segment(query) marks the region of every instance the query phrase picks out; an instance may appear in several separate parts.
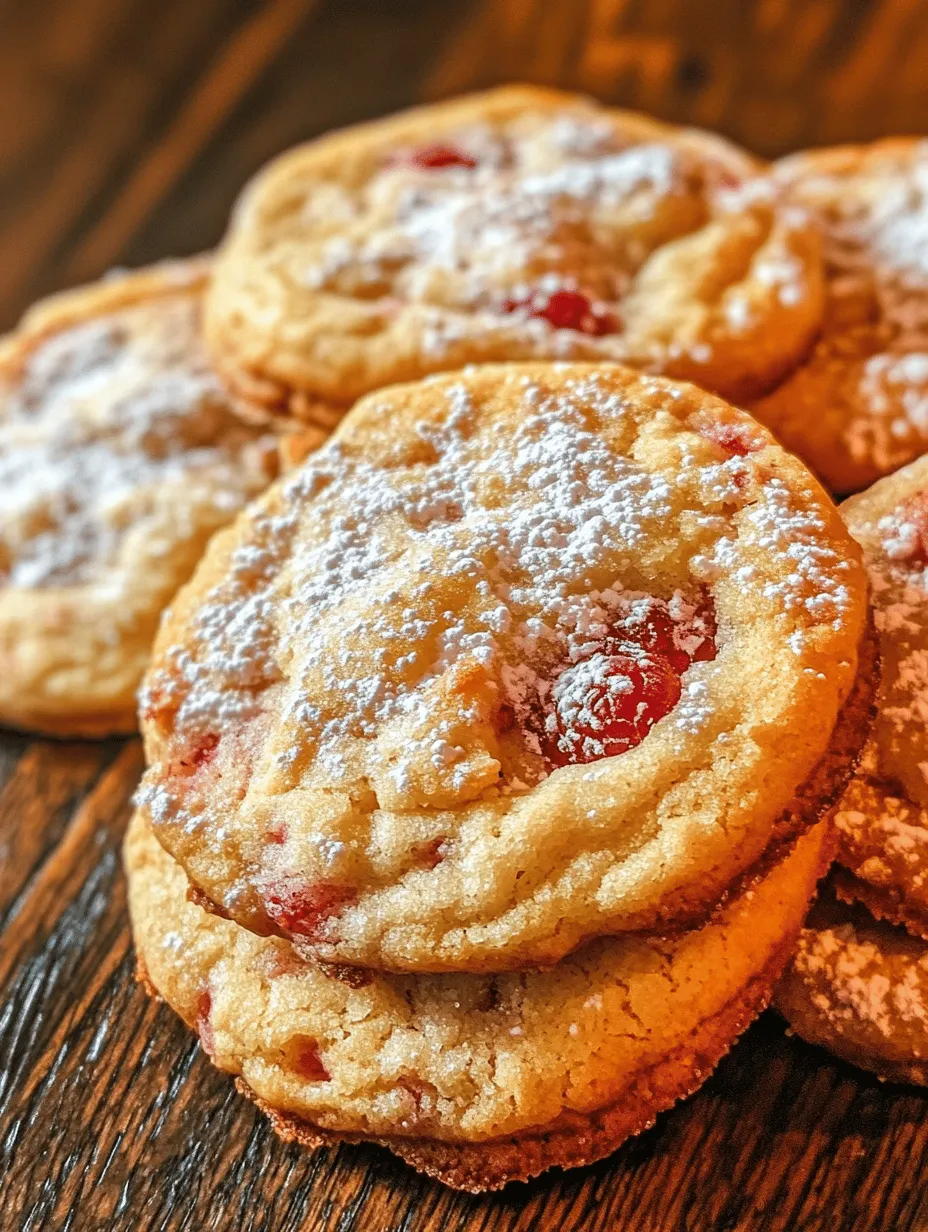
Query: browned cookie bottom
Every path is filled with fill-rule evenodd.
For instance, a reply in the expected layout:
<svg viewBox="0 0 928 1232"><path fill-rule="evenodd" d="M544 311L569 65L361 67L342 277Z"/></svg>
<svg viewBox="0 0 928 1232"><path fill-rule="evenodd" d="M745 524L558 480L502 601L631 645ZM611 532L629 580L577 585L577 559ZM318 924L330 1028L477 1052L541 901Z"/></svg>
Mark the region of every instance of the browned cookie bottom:
<svg viewBox="0 0 928 1232"><path fill-rule="evenodd" d="M619 1101L588 1116L564 1115L546 1129L508 1138L478 1143L457 1143L400 1137L367 1137L324 1130L268 1106L240 1078L235 1081L239 1091L254 1102L269 1119L276 1133L283 1139L312 1149L367 1142L386 1148L409 1165L455 1189L478 1193L500 1189L512 1181L526 1181L553 1167L570 1168L585 1166L608 1156L629 1139L652 1127L659 1115L700 1088L740 1036L769 1003L775 986L796 941L792 933L764 971L718 1014L697 1026L688 1042L633 1079Z"/></svg>

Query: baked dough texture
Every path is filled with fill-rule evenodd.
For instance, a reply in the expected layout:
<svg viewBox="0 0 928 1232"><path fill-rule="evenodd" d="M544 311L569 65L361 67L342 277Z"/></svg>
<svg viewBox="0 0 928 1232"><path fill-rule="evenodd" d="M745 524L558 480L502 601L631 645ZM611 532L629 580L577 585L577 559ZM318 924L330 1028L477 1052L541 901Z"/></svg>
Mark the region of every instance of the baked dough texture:
<svg viewBox="0 0 928 1232"><path fill-rule="evenodd" d="M37 305L0 345L0 722L59 735L99 735L136 728L135 697L162 609L192 572L211 534L270 482L277 470L274 438L238 421L204 353L199 316L208 266L202 260L165 264L58 296Z"/></svg>
<svg viewBox="0 0 928 1232"><path fill-rule="evenodd" d="M450 1184L479 1191L559 1165L578 1165L605 1155L702 1082L750 1019L762 1008L794 942L818 877L828 858L828 825L817 825L747 893L731 901L715 923L673 938L633 935L594 942L553 968L492 976L397 976L304 964L285 941L257 936L190 903L186 878L137 814L129 829L125 853L133 928L142 976L196 1031L215 1066L239 1076L244 1090L271 1112L278 1129L311 1145L343 1139L377 1141Z"/></svg>
<svg viewBox="0 0 928 1232"><path fill-rule="evenodd" d="M928 894L924 883L928 866L928 759L925 730L928 665L928 458L922 458L843 504L841 513L863 550L883 666L873 729L859 766L836 809L837 859L825 897L812 911L795 956L776 994L777 1005L797 1032L807 1040L885 1078L928 1085Z"/></svg>
<svg viewBox="0 0 928 1232"><path fill-rule="evenodd" d="M799 1036L849 1062L891 1080L928 1085L928 943L887 922L877 921L861 905L849 905L836 898L833 885L813 907L793 959L776 990L775 1004Z"/></svg>
<svg viewBox="0 0 928 1232"><path fill-rule="evenodd" d="M410 111L323 137L284 154L258 175L242 194L222 248L207 305L207 338L214 360L233 389L268 415L287 414L329 426L355 399L377 388L478 362L558 359L618 361L687 379L736 400L759 396L801 360L820 322L823 301L820 239L803 212L782 205L756 179L759 163L714 135L603 107L576 95L528 87L508 87Z"/></svg>
<svg viewBox="0 0 928 1232"><path fill-rule="evenodd" d="M836 817L839 836L838 860L854 877L840 881L841 892L862 899L875 915L895 921L923 937L928 937L928 768L928 458L924 457L845 503L840 509L853 536L861 544L870 580L874 616L879 637L883 679L878 695L874 731L858 770L841 801Z"/></svg>
<svg viewBox="0 0 928 1232"><path fill-rule="evenodd" d="M556 961L587 937L703 918L771 844L811 824L843 786L855 746L845 733L837 766L826 754L855 681L866 616L866 587L857 547L817 482L749 417L696 388L606 365L486 366L380 392L361 401L324 448L217 537L163 624L141 699L149 769L138 797L161 842L184 867L201 901L257 933L278 933L314 958L396 971L499 970ZM664 686L677 690L650 728L620 750L596 742L594 706L630 702L636 719ZM653 621L670 624L664 652L641 658ZM668 674L641 683L635 663L661 663ZM849 719L864 739L868 698Z"/></svg>
<svg viewBox="0 0 928 1232"><path fill-rule="evenodd" d="M889 139L865 146L848 146L797 154L777 163L773 178L790 201L813 212L825 240L826 298L822 330L808 358L776 391L751 407L789 449L802 457L835 493L856 492L928 450L928 200L928 141L913 139Z"/></svg>

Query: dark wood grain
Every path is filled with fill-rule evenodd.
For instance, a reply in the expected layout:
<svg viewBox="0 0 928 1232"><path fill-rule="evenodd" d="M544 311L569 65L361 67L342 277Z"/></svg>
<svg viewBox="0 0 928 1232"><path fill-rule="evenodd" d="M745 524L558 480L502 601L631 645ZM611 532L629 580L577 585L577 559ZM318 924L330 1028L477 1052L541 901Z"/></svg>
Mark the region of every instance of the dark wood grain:
<svg viewBox="0 0 928 1232"><path fill-rule="evenodd" d="M172 1013L148 1001L134 982L118 849L140 763L139 747L132 741L119 750L104 748L90 783L86 746L53 745L62 766L42 783L50 799L72 799L67 822L50 822L55 840L30 870L0 942L0 1155L4 1228L95 1229L231 1228L280 1232L299 1229L498 1230L712 1229L917 1228L928 1205L928 1177L918 1175L928 1133L928 1108L921 1095L870 1081L786 1036L773 1015L758 1023L700 1094L662 1119L656 1128L599 1165L482 1198L454 1194L416 1175L377 1149L347 1149L314 1155L277 1143L259 1116L208 1063ZM3 795L21 782L14 770Z"/></svg>
<svg viewBox="0 0 928 1232"><path fill-rule="evenodd" d="M701 1093L606 1162L482 1199L451 1193L371 1148L312 1154L277 1143L259 1116L207 1062L175 1018L135 985L118 848L142 761L137 742L61 743L0 735L0 1228L2 1232L221 1229L249 1232L535 1232L542 1230L660 1232L928 1229L928 1101L915 1090L880 1085L788 1037L772 1014L758 1022ZM431 96L519 77L585 89L619 103L722 129L759 152L774 153L807 143L928 129L928 8L908 0L764 0L695 5L679 0L239 0L0 0L0 317L9 322L35 295L106 269L214 244L243 179L292 141Z"/></svg>
<svg viewBox="0 0 928 1232"><path fill-rule="evenodd" d="M928 124L928 6L918 0L767 0L716 0L709 6L683 0L580 0L556 5L543 0L482 0L435 68L428 87L430 95L439 96L515 79L525 79L587 91L608 101L723 132L758 153L772 157L805 146L871 139L894 132L925 132Z"/></svg>

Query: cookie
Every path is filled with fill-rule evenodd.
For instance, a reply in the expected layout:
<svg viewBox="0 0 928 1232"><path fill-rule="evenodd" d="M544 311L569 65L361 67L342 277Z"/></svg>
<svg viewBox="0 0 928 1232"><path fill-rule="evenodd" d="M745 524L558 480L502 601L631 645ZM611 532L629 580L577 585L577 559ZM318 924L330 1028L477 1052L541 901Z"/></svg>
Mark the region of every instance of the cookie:
<svg viewBox="0 0 928 1232"><path fill-rule="evenodd" d="M928 451L928 267L924 256L928 242L928 141L894 138L867 146L849 146L794 155L776 166L775 179L790 200L814 212L824 236L827 273L823 328L807 360L775 391L751 407L789 449L802 457L835 493L855 492Z"/></svg>
<svg viewBox="0 0 928 1232"><path fill-rule="evenodd" d="M928 1085L928 943L887 922L877 922L861 905L847 905L836 898L833 885L814 906L799 939L797 951L775 992L775 1005L799 1036L849 1062L889 1080Z"/></svg>
<svg viewBox="0 0 928 1232"><path fill-rule="evenodd" d="M609 365L489 365L388 390L362 400L325 447L216 539L164 624L141 698L148 767L139 798L161 842L185 868L200 901L257 933L278 933L317 959L398 971L500 970L556 961L588 936L704 919L734 879L752 867L770 844L811 824L842 788L867 725L869 684L855 689L867 593L858 549L819 484L751 418L695 388ZM843 705L846 712L836 756L828 751Z"/></svg>
<svg viewBox="0 0 928 1232"><path fill-rule="evenodd" d="M264 431L238 421L201 345L200 314L207 264L193 261L166 264L57 296L36 306L0 345L0 722L52 734L95 736L136 728L135 697L162 609L191 574L210 536L270 482L277 470L275 441Z"/></svg>
<svg viewBox="0 0 928 1232"><path fill-rule="evenodd" d="M925 722L928 715L928 456L912 464L840 507L851 533L862 546L869 577L883 669L873 733L860 766L840 803L836 818L839 835L838 860L853 876L838 879L840 893L863 900L874 914L901 924L928 939L928 739Z"/></svg>
<svg viewBox="0 0 928 1232"><path fill-rule="evenodd" d="M329 426L354 400L378 388L479 362L543 359L618 361L681 377L736 400L761 395L798 363L810 344L823 310L820 239L806 217L756 190L757 162L717 136L602 107L575 95L530 87L510 87L426 107L323 137L282 155L250 184L236 208L207 301L206 331L213 358L232 387L268 415L288 414Z"/></svg>
<svg viewBox="0 0 928 1232"><path fill-rule="evenodd" d="M555 1166L577 1166L601 1157L652 1123L658 1113L699 1087L750 1020L762 1009L800 928L810 895L828 856L828 826L818 825L750 891L730 903L716 923L674 938L634 935L594 942L553 968L494 976L398 976L304 964L285 941L257 936L190 903L186 878L137 814L125 842L130 908L141 977L195 1030L214 1065L239 1077L241 1088L266 1110L283 1136L314 1146L343 1140L379 1142L419 1168L455 1186L476 1191L495 1188Z"/></svg>

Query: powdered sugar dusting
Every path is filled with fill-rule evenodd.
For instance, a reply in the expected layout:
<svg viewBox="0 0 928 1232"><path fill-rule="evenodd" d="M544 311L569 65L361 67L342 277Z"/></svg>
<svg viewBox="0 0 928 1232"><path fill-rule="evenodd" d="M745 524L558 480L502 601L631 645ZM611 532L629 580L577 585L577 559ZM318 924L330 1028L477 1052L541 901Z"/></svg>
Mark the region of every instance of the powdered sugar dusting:
<svg viewBox="0 0 928 1232"><path fill-rule="evenodd" d="M882 322L891 329L895 350L925 352L928 332L928 141L896 152L884 151L877 145L857 168L816 171L814 167L799 179L795 188L803 203L819 210L829 267L832 293L839 297L871 290L876 297Z"/></svg>
<svg viewBox="0 0 928 1232"><path fill-rule="evenodd" d="M801 607L818 620L834 622L837 628L853 600L849 581L856 567L842 556L827 540L827 524L822 513L798 501L783 480L774 477L766 486L766 500L752 511L761 546L769 551L781 554L792 563L792 570L783 581L767 585L767 594L779 596L786 610Z"/></svg>
<svg viewBox="0 0 928 1232"><path fill-rule="evenodd" d="M592 115L566 113L546 118L533 129L513 134L476 125L454 134L454 142L476 165L425 170L400 159L390 159L368 185L355 209L369 224L357 240L344 233L326 239L303 275L307 286L367 297L396 295L409 302L450 306L454 308L498 312L507 296L516 299L542 285L549 292L578 286L612 302L624 293L631 273L648 255L648 223L658 226L662 211L683 211L683 231L702 220L698 208L687 200L700 192L700 171L694 157L665 145L641 144L623 148L619 134ZM625 245L615 243L624 233ZM543 321L532 327L544 331Z"/></svg>
<svg viewBox="0 0 928 1232"><path fill-rule="evenodd" d="M271 688L281 717L270 753L275 791L298 785L311 763L316 781L336 783L363 771L383 807L458 806L487 792L523 792L545 775L545 715L554 707L583 710L598 657L641 651L640 630L654 619L670 622L662 655L683 683L655 717L671 712L681 738L700 730L712 715L711 694L702 677L710 663L691 663L714 630L700 614L696 596L705 593L699 571L679 575L679 559L741 561L732 514L740 508L764 548L793 562L794 571L768 598L787 617L800 608L803 624L841 624L852 604L844 561L822 520L776 479L763 486L764 499L744 504L755 455L707 461L707 445L665 470L642 467L591 424L590 413L633 430L630 404L609 380L584 375L553 394L524 377L510 377L506 390L521 403L493 449L487 449L488 422L474 408L467 380L429 384L445 398L445 413L417 427L428 464L385 465L335 440L284 482L267 509L252 516L247 537L233 552L224 576L199 608L182 644L169 649L149 679L141 704L153 715L170 711L175 740L229 729L261 709L263 692ZM183 815L186 784L168 784L156 765L143 796L156 817ZM522 744L519 776L504 773L506 733L513 729ZM656 400L673 405L675 388L647 380ZM662 573L680 580L657 598L650 589ZM621 691L622 678L613 672L605 687Z"/></svg>
<svg viewBox="0 0 928 1232"><path fill-rule="evenodd" d="M354 299L353 312L368 315L371 329L390 329L400 315L416 336L428 368L437 368L459 355L466 340L487 344L497 334L511 356L575 357L599 354L642 362L641 341L622 343L622 304L649 258L671 242L697 232L708 222L758 212L768 219L775 200L754 174L750 161L706 137L699 141L672 133L650 133L581 99L556 108L527 108L521 116L451 125L439 119L434 144L384 149L365 183L348 187L332 180L323 168L296 221L305 242L287 275L301 287ZM792 308L808 295L807 269L778 248L758 261L757 276L776 288L782 305ZM582 295L591 305L587 328L576 327L565 314L531 311L529 305L559 295ZM756 328L757 299L735 291L729 307L733 332ZM708 364L716 350L707 338L674 343L673 357ZM247 199L241 230L266 225L248 216ZM590 336L608 339L593 347Z"/></svg>
<svg viewBox="0 0 928 1232"><path fill-rule="evenodd" d="M914 1026L920 1029L928 1024L928 1006L925 1001L926 980L928 976L928 953L901 955L892 948L888 953L877 938L855 928L851 922L829 928L804 930L794 962L795 972L813 988L812 1004L840 1030L853 1030L855 1022L862 1024L889 1039L901 1028Z"/></svg>
<svg viewBox="0 0 928 1232"><path fill-rule="evenodd" d="M875 733L880 775L902 784L912 801L928 806L928 750L924 736L928 719L928 501L924 492L916 492L879 520L867 539L866 561L871 587L875 624L880 635L883 664L883 678Z"/></svg>
<svg viewBox="0 0 928 1232"><path fill-rule="evenodd" d="M267 480L271 442L233 417L199 342L198 296L179 292L54 332L30 351L21 370L0 391L0 576L9 586L33 588L91 585L123 591L143 543L148 554L168 553L201 525L214 526L228 520Z"/></svg>
<svg viewBox="0 0 928 1232"><path fill-rule="evenodd" d="M196 726L236 715L270 657L264 633L272 627L271 589L281 563L292 550L294 585L286 604L296 621L291 641L301 646L300 663L306 679L319 672L326 691L351 691L351 704L317 731L320 744L335 746L346 736L373 736L392 716L422 707L421 692L432 677L468 662L493 672L501 669L499 638L502 633L529 659L540 661L566 646L570 656L599 634L619 600L619 592L577 590L578 582L617 552L639 543L672 512L667 482L614 455L599 436L583 428L580 416L552 405L536 387L524 389L526 416L516 433L508 457L472 458L468 449L467 390L461 386L450 393L451 413L442 425L422 425L421 434L438 453L438 460L414 483L396 481L390 472L342 454L335 443L284 486L282 505L295 512L312 500L325 533L291 546L298 513L256 519L251 540L235 552L228 577L197 617L197 642L204 655L195 662L178 650L167 682L158 682L159 697L185 682L178 724ZM377 594L378 578L394 563L397 550L391 531L399 518L411 531L410 580L398 625L392 611L364 610L341 626L346 646L355 635L378 646L377 660L386 670L357 678L347 649L333 662L327 645L311 635L330 611L349 611L355 594ZM440 556L442 573L471 591L481 613L473 628L464 628L458 614L435 603L434 562ZM307 737L317 717L304 689L294 688L287 709ZM525 495L505 510L487 508L486 497L502 464L508 489ZM227 684L222 697L200 696L196 680L216 676ZM428 659L415 648L397 658L396 644L424 645L434 637L434 650ZM519 692L518 668L509 664L508 686ZM353 492L349 510L341 497L347 486ZM397 669L415 683L416 689L394 675ZM384 606L396 596L381 594Z"/></svg>

